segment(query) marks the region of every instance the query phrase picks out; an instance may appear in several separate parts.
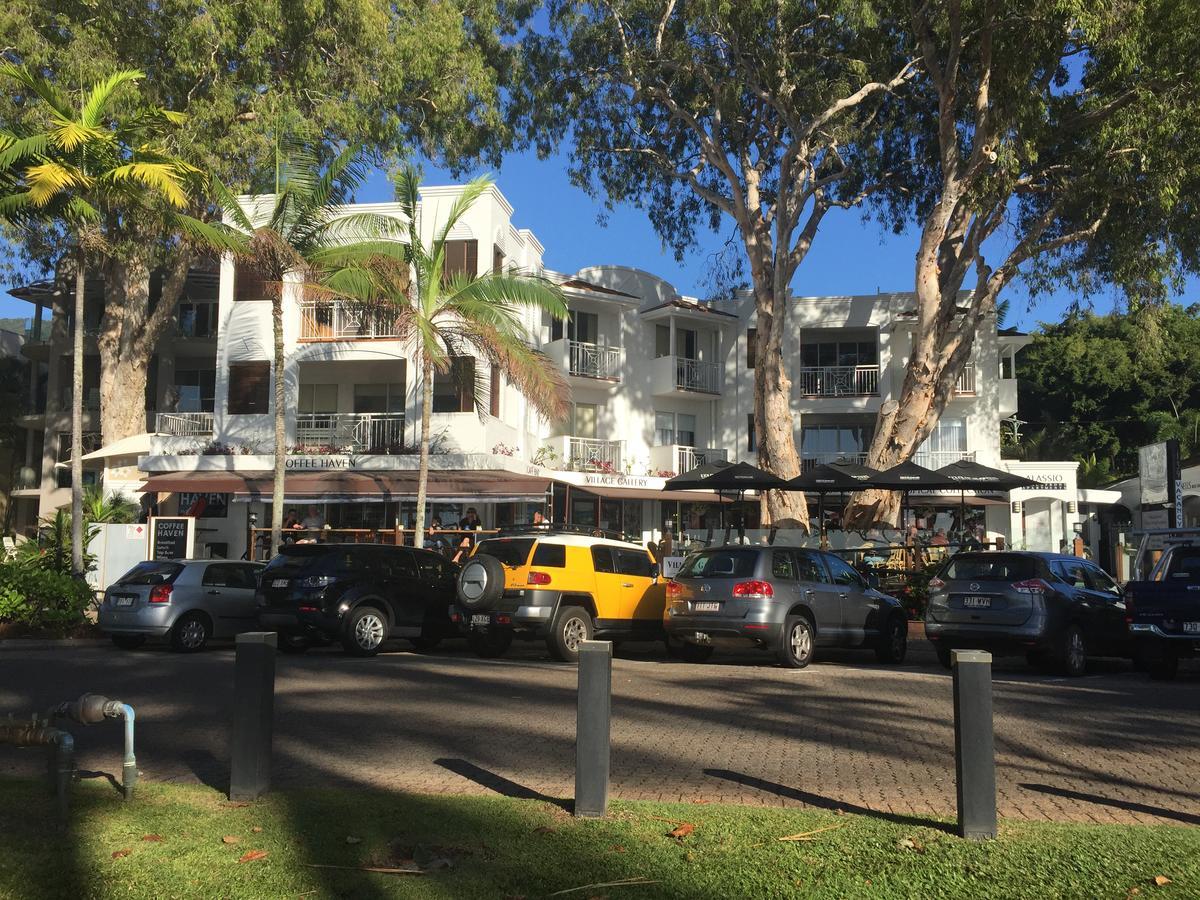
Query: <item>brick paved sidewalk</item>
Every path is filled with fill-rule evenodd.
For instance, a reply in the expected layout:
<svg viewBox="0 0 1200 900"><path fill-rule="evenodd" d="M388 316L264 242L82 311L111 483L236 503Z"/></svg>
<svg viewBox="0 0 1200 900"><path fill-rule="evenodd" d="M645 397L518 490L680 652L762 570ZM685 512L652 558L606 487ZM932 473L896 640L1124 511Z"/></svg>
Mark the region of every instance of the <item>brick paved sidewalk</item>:
<svg viewBox="0 0 1200 900"><path fill-rule="evenodd" d="M915 666L877 666L869 654L839 653L803 671L785 671L756 656L702 666L664 662L651 652L614 661L612 794L620 798L867 809L896 816L953 815L954 773L950 678L918 648ZM349 785L424 792L505 793L566 799L573 791L575 670L543 660L532 646L511 659L480 661L457 648L427 656L398 652L358 661L328 651L278 659L275 756L276 785ZM1077 680L1039 677L1016 663L999 663L996 670L995 701L1000 812L1010 818L1107 822L1200 823L1200 720L1200 677L1190 669L1175 684L1157 684L1117 663L1097 666L1101 673ZM90 689L133 703L138 713L138 759L145 778L228 785L228 729L233 653L228 649L182 657L159 650L124 653L109 648L0 652L0 712L40 709ZM75 729L81 767L119 773L120 735L116 725ZM38 774L42 757L32 751L0 747L0 773Z"/></svg>

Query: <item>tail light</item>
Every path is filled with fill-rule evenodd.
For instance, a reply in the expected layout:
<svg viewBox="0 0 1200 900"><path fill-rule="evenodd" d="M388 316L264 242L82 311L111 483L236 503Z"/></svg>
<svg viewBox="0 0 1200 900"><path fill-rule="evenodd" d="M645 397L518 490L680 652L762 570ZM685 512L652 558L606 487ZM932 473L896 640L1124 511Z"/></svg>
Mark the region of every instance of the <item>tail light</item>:
<svg viewBox="0 0 1200 900"><path fill-rule="evenodd" d="M547 585L551 583L551 577L548 573L532 571L528 574L527 583L531 585Z"/></svg>
<svg viewBox="0 0 1200 900"><path fill-rule="evenodd" d="M680 599L683 594L683 586L673 581L668 581L666 585L666 596L668 600Z"/></svg>
<svg viewBox="0 0 1200 900"><path fill-rule="evenodd" d="M765 581L753 580L733 585L732 596L750 599L768 599L773 597L773 587L769 582Z"/></svg>
<svg viewBox="0 0 1200 900"><path fill-rule="evenodd" d="M296 580L295 584L297 587L309 589L322 588L331 584L336 580L335 576L327 575L316 575L314 576L309 576Z"/></svg>
<svg viewBox="0 0 1200 900"><path fill-rule="evenodd" d="M1014 583L1011 585L1012 589L1019 593L1030 595L1043 595L1049 592L1049 586L1041 579L1035 578Z"/></svg>
<svg viewBox="0 0 1200 900"><path fill-rule="evenodd" d="M149 596L149 602L153 604L166 603L170 602L172 591L172 585L168 584L161 584L152 587Z"/></svg>
<svg viewBox="0 0 1200 900"><path fill-rule="evenodd" d="M928 583L928 588L931 590L939 590L945 587L946 582L935 575Z"/></svg>

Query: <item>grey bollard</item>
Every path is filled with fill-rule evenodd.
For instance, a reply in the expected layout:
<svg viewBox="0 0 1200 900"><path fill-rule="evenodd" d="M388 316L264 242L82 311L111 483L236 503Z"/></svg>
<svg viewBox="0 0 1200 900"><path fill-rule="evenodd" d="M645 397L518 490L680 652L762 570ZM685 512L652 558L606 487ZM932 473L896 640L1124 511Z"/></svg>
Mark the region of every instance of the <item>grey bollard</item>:
<svg viewBox="0 0 1200 900"><path fill-rule="evenodd" d="M231 753L230 799L236 801L256 799L269 789L273 718L274 683L277 636L274 632L250 632L237 635Z"/></svg>
<svg viewBox="0 0 1200 900"><path fill-rule="evenodd" d="M994 839L997 835L996 790L991 677L991 654L983 651L952 650L953 692L957 789L958 832L960 836L972 840Z"/></svg>
<svg viewBox="0 0 1200 900"><path fill-rule="evenodd" d="M610 766L610 734L612 643L607 641L583 641L580 646L578 666L577 750L574 813L575 817L604 817L607 808Z"/></svg>

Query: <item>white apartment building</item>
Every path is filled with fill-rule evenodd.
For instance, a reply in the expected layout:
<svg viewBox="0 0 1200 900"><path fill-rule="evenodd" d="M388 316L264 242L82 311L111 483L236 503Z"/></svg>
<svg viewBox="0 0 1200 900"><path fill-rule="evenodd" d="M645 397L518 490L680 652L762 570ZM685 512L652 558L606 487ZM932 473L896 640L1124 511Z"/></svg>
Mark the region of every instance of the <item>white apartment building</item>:
<svg viewBox="0 0 1200 900"><path fill-rule="evenodd" d="M545 423L501 374L472 356L454 359L451 374L435 376L430 510L448 527L473 505L488 527L523 522L539 507L558 520L620 531L648 541L663 531L708 529L718 518L711 494L665 492L664 479L714 458L755 461L752 425L754 307L748 295L717 304L682 296L667 282L646 272L619 266L592 266L569 275L546 271L538 237L513 225L513 209L495 186L472 207L450 236L448 266L476 275L498 266L545 275L561 285L572 313L565 323L527 313L529 338L561 367L572 391L571 413L563 423ZM202 552L239 557L251 542L252 528L268 525L272 467L271 310L260 286L227 259L216 273L195 275L176 317L180 326L159 352L148 396L148 435L114 448L97 448L90 462L110 485L156 497L161 513L195 513ZM392 540L414 511L421 384L407 347L389 316L333 301L304 301L291 289L285 291L288 505L301 511L319 504L321 518L343 538ZM911 341L913 300L908 293L795 298L789 315L792 393L798 444L805 464L864 456L879 405L898 396ZM999 422L1017 411L1015 356L1029 339L990 321L977 338L973 359L937 428L915 459L933 469L964 457L1032 476L1042 487L995 498L971 498L972 519L1016 546L1056 550L1080 523L1074 463L1001 463ZM45 376L42 418L30 420L29 466L36 474L17 495L43 514L70 499L60 472L70 450L61 445L69 394L68 317L57 309L49 339L29 352ZM422 189L421 230L430 237L460 189L451 186ZM956 526L959 495L914 498L911 505L928 507L926 526ZM359 208L400 217L395 204L368 204Z"/></svg>

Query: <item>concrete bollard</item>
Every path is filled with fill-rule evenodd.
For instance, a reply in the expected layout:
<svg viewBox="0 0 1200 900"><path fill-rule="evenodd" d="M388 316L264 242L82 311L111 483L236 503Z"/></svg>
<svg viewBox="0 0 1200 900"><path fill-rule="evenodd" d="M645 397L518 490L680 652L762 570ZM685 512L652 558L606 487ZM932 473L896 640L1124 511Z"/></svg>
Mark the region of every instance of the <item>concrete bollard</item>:
<svg viewBox="0 0 1200 900"><path fill-rule="evenodd" d="M958 825L959 836L974 840L995 839L997 834L996 791L991 672L991 654L983 651L952 650L953 689Z"/></svg>
<svg viewBox="0 0 1200 900"><path fill-rule="evenodd" d="M229 798L235 801L255 799L269 790L273 718L274 683L277 636L274 632L247 632L236 636L235 678L231 743L231 772Z"/></svg>
<svg viewBox="0 0 1200 900"><path fill-rule="evenodd" d="M612 643L607 641L584 641L580 646L578 665L577 749L574 815L578 817L602 817L606 814L610 771L610 739Z"/></svg>

